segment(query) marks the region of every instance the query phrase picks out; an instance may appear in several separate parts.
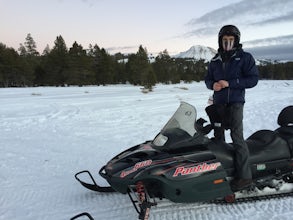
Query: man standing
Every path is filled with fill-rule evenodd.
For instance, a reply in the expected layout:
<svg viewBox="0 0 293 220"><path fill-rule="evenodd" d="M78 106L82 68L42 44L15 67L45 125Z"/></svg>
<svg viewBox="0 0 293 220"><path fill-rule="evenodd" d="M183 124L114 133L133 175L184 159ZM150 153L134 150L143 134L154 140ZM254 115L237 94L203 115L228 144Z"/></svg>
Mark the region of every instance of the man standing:
<svg viewBox="0 0 293 220"><path fill-rule="evenodd" d="M221 116L221 123L216 123L221 126L215 129L215 135L222 136L224 135L224 121L231 132L231 136L235 152L235 157L234 161L236 172L235 178L231 183L232 189L236 190L244 188L248 186L252 183L252 176L249 164L249 151L246 143L243 137L243 109L245 101L245 89L254 87L258 81L258 71L253 57L250 53L244 52L240 43L240 31L235 25L225 25L220 30L218 36L218 41L219 47L218 52L211 61L208 68L208 72L205 78L206 87L214 91L213 98L213 102L219 116Z"/></svg>

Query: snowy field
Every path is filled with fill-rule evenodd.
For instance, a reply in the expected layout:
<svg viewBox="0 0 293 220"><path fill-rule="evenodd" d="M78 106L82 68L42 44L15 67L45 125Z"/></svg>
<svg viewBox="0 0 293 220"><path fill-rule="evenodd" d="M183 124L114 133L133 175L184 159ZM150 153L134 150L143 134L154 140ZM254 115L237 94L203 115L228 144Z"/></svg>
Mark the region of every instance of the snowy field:
<svg viewBox="0 0 293 220"><path fill-rule="evenodd" d="M137 215L127 195L113 194L102 194L89 191L81 186L74 178L74 174L80 170L87 169L91 171L102 186L107 183L97 175L98 169L114 156L129 147L153 138L160 130L179 105L181 100L196 106L199 117L207 118L204 109L211 91L207 90L203 82L198 83L169 85L157 85L151 93L143 94L138 86L122 85L99 87L79 87L57 88L53 87L23 88L0 88L0 220L47 220L68 219L78 213L87 211L97 220L105 219L110 220L114 219L125 220L137 219ZM266 219L293 219L293 198L283 198L272 200L238 204L224 205L204 203L176 204L166 200L160 201L157 207L152 208L150 220L168 220L172 219L189 220L244 219L262 220ZM285 106L293 104L293 81L260 81L256 87L247 91L244 118L244 133L245 137L260 129L277 129L277 115Z"/></svg>

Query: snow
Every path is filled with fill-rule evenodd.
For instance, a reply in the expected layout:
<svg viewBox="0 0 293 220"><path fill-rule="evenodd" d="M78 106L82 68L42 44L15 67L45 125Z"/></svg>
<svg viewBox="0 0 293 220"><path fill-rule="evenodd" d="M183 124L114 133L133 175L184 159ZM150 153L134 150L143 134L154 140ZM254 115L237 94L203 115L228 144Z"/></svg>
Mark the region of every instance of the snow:
<svg viewBox="0 0 293 220"><path fill-rule="evenodd" d="M122 220L137 219L137 215L127 195L117 194L104 194L91 192L81 186L74 178L75 173L84 169L90 170L100 185L107 184L97 173L100 167L118 153L132 146L153 138L160 130L179 105L181 100L196 106L199 117L207 118L204 109L211 91L207 90L203 82L189 84L163 85L157 85L152 93L142 94L140 87L127 85L55 88L51 87L23 88L0 88L0 95L1 104L0 115L0 219L28 220L35 219L69 219L76 214L86 211L92 214L95 219L117 219ZM159 201L158 206L151 209L150 220L182 219L186 220L245 219L292 219L293 211L293 198L288 197L261 201L228 205L206 203L176 204L166 200ZM247 90L244 118L244 133L245 137L260 129L277 129L277 115L285 106L293 104L293 81L260 81L255 88Z"/></svg>

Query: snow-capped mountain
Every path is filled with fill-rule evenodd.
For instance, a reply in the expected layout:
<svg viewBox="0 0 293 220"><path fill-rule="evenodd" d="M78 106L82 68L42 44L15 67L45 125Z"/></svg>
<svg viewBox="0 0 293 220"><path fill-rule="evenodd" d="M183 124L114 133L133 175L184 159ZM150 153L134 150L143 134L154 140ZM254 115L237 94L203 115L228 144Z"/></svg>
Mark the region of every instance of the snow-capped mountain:
<svg viewBox="0 0 293 220"><path fill-rule="evenodd" d="M209 61L214 57L217 52L216 50L210 47L203 46L199 45L194 45L196 46L192 46L191 48L184 52L182 52L174 56L176 58L193 58L197 60L204 59L205 61Z"/></svg>
<svg viewBox="0 0 293 220"><path fill-rule="evenodd" d="M252 53L254 57L257 65L265 65L270 64L285 63L291 60L289 56L285 56L291 53L290 57L292 55L291 51L289 52L289 50L284 52L280 56L280 53L276 54L277 49L274 52L275 57L271 54L267 55L265 49L264 51L260 50L264 48L256 47L258 48L249 48L245 51ZM214 57L217 52L216 50L210 47L203 46L199 45L192 46L192 47L186 51L173 56L175 58L194 58L192 59L198 60L202 59L208 62ZM257 50L259 49L260 51Z"/></svg>

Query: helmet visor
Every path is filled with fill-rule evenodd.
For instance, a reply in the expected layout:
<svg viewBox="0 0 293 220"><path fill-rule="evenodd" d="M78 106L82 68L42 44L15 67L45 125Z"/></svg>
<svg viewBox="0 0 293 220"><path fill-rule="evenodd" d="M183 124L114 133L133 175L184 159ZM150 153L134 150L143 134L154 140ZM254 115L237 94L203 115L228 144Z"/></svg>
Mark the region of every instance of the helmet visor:
<svg viewBox="0 0 293 220"><path fill-rule="evenodd" d="M223 36L222 41L222 46L225 51L229 51L233 49L235 40L235 37L233 36Z"/></svg>

